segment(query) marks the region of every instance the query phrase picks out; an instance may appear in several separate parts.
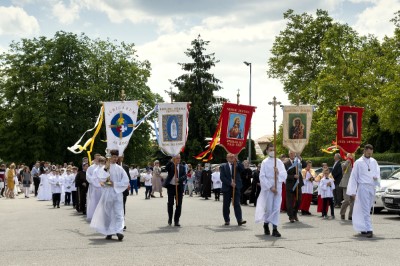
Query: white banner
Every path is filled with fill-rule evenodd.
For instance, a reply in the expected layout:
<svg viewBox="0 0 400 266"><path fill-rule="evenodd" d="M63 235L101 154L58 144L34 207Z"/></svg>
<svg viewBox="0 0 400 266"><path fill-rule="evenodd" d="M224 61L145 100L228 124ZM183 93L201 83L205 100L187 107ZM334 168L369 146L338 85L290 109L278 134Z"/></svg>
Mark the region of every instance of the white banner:
<svg viewBox="0 0 400 266"><path fill-rule="evenodd" d="M158 103L158 120L159 130L158 143L162 151L168 155L173 156L179 154L182 149L185 145L187 137L188 127L188 123L189 109L187 102L178 102L174 103Z"/></svg>
<svg viewBox="0 0 400 266"><path fill-rule="evenodd" d="M300 154L308 143L309 139L310 132L312 119L313 107L307 105L301 106L283 106L283 146L287 147L291 151Z"/></svg>
<svg viewBox="0 0 400 266"><path fill-rule="evenodd" d="M120 155L123 153L128 144L134 130L136 124L138 111L138 101L117 101L115 102L104 102L104 113L106 129L107 139L107 149L112 150L117 149Z"/></svg>

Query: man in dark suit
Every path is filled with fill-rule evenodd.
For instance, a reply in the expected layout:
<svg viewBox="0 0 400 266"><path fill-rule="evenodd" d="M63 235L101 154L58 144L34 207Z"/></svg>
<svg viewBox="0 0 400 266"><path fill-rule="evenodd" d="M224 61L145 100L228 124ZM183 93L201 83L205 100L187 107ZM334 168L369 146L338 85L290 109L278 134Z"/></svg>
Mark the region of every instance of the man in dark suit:
<svg viewBox="0 0 400 266"><path fill-rule="evenodd" d="M334 156L335 163L334 164L331 173L334 179L335 188L333 192L334 197L334 201L335 207L340 207L343 199L342 198L342 189L339 185L343 176L342 168L340 160L341 160L341 157L339 153L336 153Z"/></svg>
<svg viewBox="0 0 400 266"><path fill-rule="evenodd" d="M82 212L85 216L86 214L86 201L87 193L89 186L89 184L86 178L86 171L88 167L88 163L84 163L82 166L83 170L78 172L75 178L75 185L77 189L77 196L76 209L78 212ZM72 168L76 171L79 169L76 167Z"/></svg>
<svg viewBox="0 0 400 266"><path fill-rule="evenodd" d="M180 163L181 157L179 154L174 157L167 164L165 167L168 173L164 186L167 188L168 200L168 213L169 217L168 220L168 224L171 225L173 216L173 209L174 201L176 197L176 184L178 189L178 201L176 205L174 220L174 226L180 226L179 220L181 215L182 202L183 196L183 191L184 187L183 184L186 180L186 170L184 166Z"/></svg>
<svg viewBox="0 0 400 266"><path fill-rule="evenodd" d="M244 169L243 164L237 161L237 156L231 153L228 153L226 159L227 157L227 163L220 165L220 178L222 182L223 202L223 216L225 221L225 225L230 225L230 206L232 198L232 194L233 190L235 191L234 198L234 208L235 216L239 226L246 223L242 218L242 213L240 203L240 193L242 186L241 173ZM236 174L234 180L232 178L234 171L234 164L236 161Z"/></svg>
<svg viewBox="0 0 400 266"><path fill-rule="evenodd" d="M294 223L294 221L299 221L297 214L301 201L302 196L302 192L301 188L304 184L300 169L294 166L295 157L295 153L293 151L289 151L289 159L284 164L287 171L286 188L286 202L287 214L291 223ZM302 160L298 157L300 159L302 168L305 168L307 164ZM295 185L297 181L299 181L296 188Z"/></svg>

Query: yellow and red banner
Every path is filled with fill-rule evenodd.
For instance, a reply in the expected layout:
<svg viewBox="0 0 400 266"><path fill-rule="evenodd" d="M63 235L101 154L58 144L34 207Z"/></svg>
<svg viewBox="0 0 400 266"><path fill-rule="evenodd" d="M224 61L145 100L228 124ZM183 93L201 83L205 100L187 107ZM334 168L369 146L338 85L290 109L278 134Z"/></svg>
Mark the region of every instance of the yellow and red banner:
<svg viewBox="0 0 400 266"><path fill-rule="evenodd" d="M344 106L337 106L337 139L336 144L339 146L341 153L354 153L358 149L361 144L362 121L363 109L362 107Z"/></svg>

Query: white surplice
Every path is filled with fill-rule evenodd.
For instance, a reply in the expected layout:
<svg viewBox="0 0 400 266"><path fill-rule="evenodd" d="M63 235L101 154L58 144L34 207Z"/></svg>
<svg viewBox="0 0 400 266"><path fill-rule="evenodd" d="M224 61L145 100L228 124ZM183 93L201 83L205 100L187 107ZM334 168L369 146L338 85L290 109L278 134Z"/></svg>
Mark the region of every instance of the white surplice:
<svg viewBox="0 0 400 266"><path fill-rule="evenodd" d="M321 187L321 198L333 198L333 190L335 189L335 185L333 180L328 177L328 178L325 177L321 179L319 184Z"/></svg>
<svg viewBox="0 0 400 266"><path fill-rule="evenodd" d="M213 189L223 188L222 187L222 183L220 177L220 172L218 171L213 173L212 172L211 180L212 178Z"/></svg>
<svg viewBox="0 0 400 266"><path fill-rule="evenodd" d="M111 164L108 172L104 171L104 168L99 168L98 173L99 178L102 182L106 181L107 177L110 176L110 180L113 182L113 186L105 186L103 189L102 195L91 220L90 227L94 228L98 232L104 235L111 235L123 232L124 222L123 199L123 191L125 191L129 183L129 179L124 169L120 166L116 164Z"/></svg>
<svg viewBox="0 0 400 266"><path fill-rule="evenodd" d="M87 196L87 209L86 216L87 214L87 219L89 222L92 218L95 210L101 197L102 193L102 188L100 184L100 178L102 177L102 173L98 172L99 169L104 172L104 167L100 167L96 164L92 164L88 169L86 176L87 181L89 182L89 186Z"/></svg>
<svg viewBox="0 0 400 266"><path fill-rule="evenodd" d="M277 169L278 167L277 184L277 192L275 195L270 189L275 186L274 173L274 158L269 157L269 158L264 159L261 165L260 174L259 176L260 180L261 191L257 201L255 216L255 223L271 223L274 225L279 225L279 219L280 209L282 198L282 183L286 180L287 174L285 167L282 161L276 158Z"/></svg>
<svg viewBox="0 0 400 266"><path fill-rule="evenodd" d="M375 187L379 185L380 172L378 164L375 159L362 156L354 164L346 192L349 195L356 195L356 197L353 209L352 220L353 227L355 231L360 232L373 231L370 212L375 200Z"/></svg>

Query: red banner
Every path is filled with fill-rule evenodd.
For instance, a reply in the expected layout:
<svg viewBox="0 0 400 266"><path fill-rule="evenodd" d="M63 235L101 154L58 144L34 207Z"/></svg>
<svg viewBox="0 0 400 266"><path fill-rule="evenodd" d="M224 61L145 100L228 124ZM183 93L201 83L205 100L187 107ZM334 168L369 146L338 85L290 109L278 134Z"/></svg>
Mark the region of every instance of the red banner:
<svg viewBox="0 0 400 266"><path fill-rule="evenodd" d="M339 106L337 109L337 145L339 146L341 151L345 151L347 153L354 153L358 149L361 144L362 120L363 108L359 107L343 106Z"/></svg>
<svg viewBox="0 0 400 266"><path fill-rule="evenodd" d="M237 154L246 147L247 137L251 122L252 115L256 107L244 105L240 105L231 103L224 103L223 108L221 114L222 121L221 122L220 145L224 147L226 151L230 153Z"/></svg>

